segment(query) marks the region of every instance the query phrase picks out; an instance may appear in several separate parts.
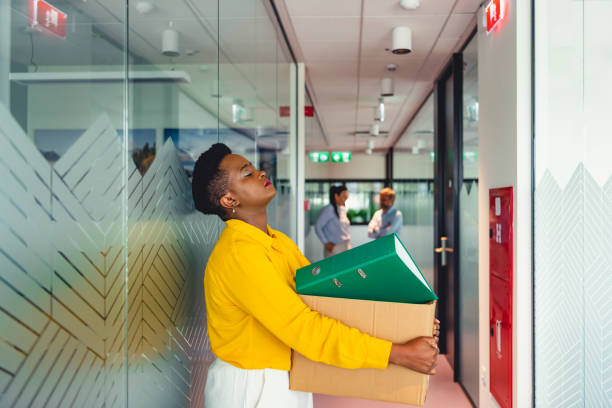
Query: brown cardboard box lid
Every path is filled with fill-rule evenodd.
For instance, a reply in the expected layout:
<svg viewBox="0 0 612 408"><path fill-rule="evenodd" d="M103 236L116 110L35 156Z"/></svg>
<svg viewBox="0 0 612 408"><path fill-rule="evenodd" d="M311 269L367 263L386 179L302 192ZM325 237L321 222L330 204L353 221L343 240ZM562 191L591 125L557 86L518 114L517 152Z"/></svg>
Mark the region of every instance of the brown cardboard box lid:
<svg viewBox="0 0 612 408"><path fill-rule="evenodd" d="M294 390L333 395L403 403L420 406L424 405L430 377L396 365L390 365L386 370L372 369L345 369L309 360L294 350L290 381L290 389ZM312 309L368 334L397 343L402 343L419 336L432 336L435 302L427 304L410 304L357 300L300 295L303 301Z"/></svg>

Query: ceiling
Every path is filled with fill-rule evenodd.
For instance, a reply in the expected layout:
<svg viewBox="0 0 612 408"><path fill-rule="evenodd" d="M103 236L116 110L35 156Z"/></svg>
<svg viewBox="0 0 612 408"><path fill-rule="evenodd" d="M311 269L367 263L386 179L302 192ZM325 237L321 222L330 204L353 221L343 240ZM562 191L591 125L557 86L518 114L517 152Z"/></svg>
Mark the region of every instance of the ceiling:
<svg viewBox="0 0 612 408"><path fill-rule="evenodd" d="M355 131L368 131L374 121L374 112L379 98L381 77L387 76L386 65L392 63L399 67L392 75L395 82L395 96L385 99L385 120L380 127L382 134L374 139L375 149L385 150L395 143L432 89L433 83L452 55L463 45L476 23L476 12L482 0L422 0L420 7L415 10L406 10L399 6L399 0L275 0L297 60L305 62L309 90L326 138L307 139L307 149L349 149L355 151L364 150L370 135L355 135ZM413 51L406 55L395 55L390 52L392 27L406 25L411 28Z"/></svg>

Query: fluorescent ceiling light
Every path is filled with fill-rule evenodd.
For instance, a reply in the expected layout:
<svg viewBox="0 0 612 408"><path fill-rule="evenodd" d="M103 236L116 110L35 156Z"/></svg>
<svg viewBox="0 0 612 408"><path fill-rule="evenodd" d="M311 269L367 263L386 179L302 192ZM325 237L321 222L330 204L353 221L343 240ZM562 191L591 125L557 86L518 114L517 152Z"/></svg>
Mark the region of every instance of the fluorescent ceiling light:
<svg viewBox="0 0 612 408"><path fill-rule="evenodd" d="M43 72L9 73L9 80L25 84L46 83L73 82L120 82L124 80L126 73L123 71L99 71L95 72ZM129 81L138 82L174 82L191 83L190 75L184 71L132 71L127 73Z"/></svg>

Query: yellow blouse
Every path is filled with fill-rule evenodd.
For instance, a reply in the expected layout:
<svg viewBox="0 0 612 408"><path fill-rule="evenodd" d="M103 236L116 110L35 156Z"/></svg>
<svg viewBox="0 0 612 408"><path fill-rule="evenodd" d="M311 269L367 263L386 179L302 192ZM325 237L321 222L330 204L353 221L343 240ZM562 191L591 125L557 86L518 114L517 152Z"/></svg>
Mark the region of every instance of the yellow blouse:
<svg viewBox="0 0 612 408"><path fill-rule="evenodd" d="M312 360L346 368L386 368L392 343L368 335L309 309L295 292L295 270L309 263L292 240L283 234L268 227L268 234L240 220L229 220L210 257L206 268L204 281L208 331L212 350L217 357L239 368L250 369L270 368L284 370L289 370L291 366L291 348Z"/></svg>

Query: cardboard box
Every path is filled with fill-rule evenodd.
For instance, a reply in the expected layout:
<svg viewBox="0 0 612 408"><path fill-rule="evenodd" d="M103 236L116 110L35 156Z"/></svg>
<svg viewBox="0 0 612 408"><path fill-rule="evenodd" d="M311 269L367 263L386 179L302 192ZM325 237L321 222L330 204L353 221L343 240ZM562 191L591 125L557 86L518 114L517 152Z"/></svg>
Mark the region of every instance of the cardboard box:
<svg viewBox="0 0 612 408"><path fill-rule="evenodd" d="M420 406L424 405L430 377L399 366L390 364L387 369L344 369L322 363L312 361L294 351L290 380L290 389L294 390L333 395L402 403ZM310 308L370 335L397 343L403 343L416 337L432 335L435 310L435 301L428 304L408 304L299 295Z"/></svg>

